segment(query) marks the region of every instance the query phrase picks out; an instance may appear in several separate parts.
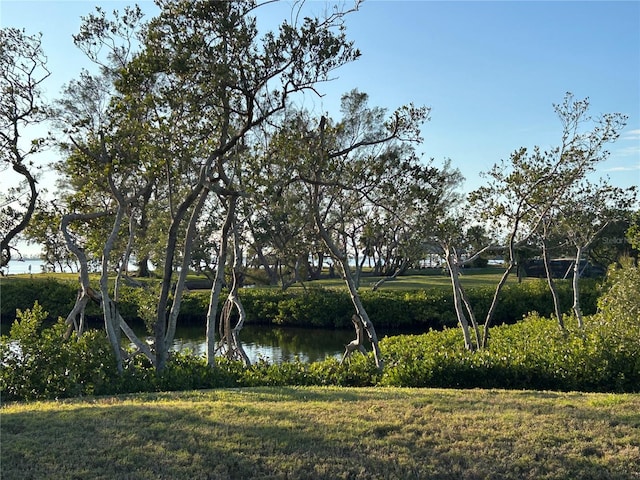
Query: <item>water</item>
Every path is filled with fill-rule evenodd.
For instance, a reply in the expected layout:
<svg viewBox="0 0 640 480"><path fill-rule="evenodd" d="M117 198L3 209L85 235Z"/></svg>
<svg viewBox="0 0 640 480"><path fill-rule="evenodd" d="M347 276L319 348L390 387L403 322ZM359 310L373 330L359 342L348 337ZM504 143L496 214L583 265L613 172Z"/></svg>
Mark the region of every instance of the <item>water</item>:
<svg viewBox="0 0 640 480"><path fill-rule="evenodd" d="M306 362L321 361L330 357L341 359L346 345L355 338L355 332L351 330L309 329L302 328L247 325L241 330L240 339L244 348L252 363L262 359L274 363L290 362L296 359ZM204 356L206 351L205 327L179 327L172 348L175 352L188 350L196 355ZM42 272L43 262L38 259L26 259L22 261L12 260L6 268L4 274L37 274ZM141 337L145 336L143 332L135 332ZM148 342L153 342L153 338L147 337ZM379 339L383 336L378 332Z"/></svg>
<svg viewBox="0 0 640 480"><path fill-rule="evenodd" d="M15 274L36 274L43 273L45 268L45 264L42 260L38 259L30 259L18 260L12 259L7 266L3 268L4 273L8 275Z"/></svg>
<svg viewBox="0 0 640 480"><path fill-rule="evenodd" d="M50 266L47 266L41 259L31 258L27 258L20 260L12 259L7 266L5 266L2 270L5 275L30 274L36 274L45 273ZM67 265L62 265L62 271L66 273L79 272L79 265L72 264L71 266ZM131 263L130 262L130 269L134 270L138 267ZM56 264L56 272L60 272L60 266Z"/></svg>
<svg viewBox="0 0 640 480"><path fill-rule="evenodd" d="M277 363L290 362L296 359L306 362L322 361L330 357L340 359L344 351L345 345L355 338L355 332L350 330L313 329L248 325L244 327L240 333L240 339L244 348L252 363L263 359L271 363ZM204 356L206 351L206 344L204 327L179 327L171 350L184 351L188 350L196 355ZM147 336L147 341L152 342L152 338Z"/></svg>

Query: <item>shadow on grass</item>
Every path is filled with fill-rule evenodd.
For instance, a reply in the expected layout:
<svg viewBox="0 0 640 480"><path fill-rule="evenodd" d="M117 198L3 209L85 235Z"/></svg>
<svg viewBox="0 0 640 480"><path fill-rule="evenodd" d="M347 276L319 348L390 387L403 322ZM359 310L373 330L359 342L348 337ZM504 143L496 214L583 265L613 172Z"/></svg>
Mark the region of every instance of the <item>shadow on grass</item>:
<svg viewBox="0 0 640 480"><path fill-rule="evenodd" d="M116 399L98 399L93 403L50 403L2 413L1 479L49 478L190 479L320 479L353 478L367 479L584 478L630 478L640 475L640 468L632 467L640 458L638 434L637 396L628 396L628 402L592 407L588 399L605 397L489 391L350 389L263 388L170 394L154 394Z"/></svg>

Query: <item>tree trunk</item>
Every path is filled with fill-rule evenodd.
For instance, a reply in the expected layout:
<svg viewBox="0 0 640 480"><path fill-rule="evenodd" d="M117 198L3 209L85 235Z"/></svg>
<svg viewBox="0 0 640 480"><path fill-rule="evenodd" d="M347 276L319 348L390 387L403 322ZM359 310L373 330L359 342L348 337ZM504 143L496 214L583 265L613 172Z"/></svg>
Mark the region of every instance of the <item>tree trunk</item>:
<svg viewBox="0 0 640 480"><path fill-rule="evenodd" d="M114 301L118 303L120 296L120 288L123 275L128 275L128 266L130 257L133 247L135 228L135 223L133 214L130 211L129 226L129 234L126 249L121 262L118 267L114 287Z"/></svg>
<svg viewBox="0 0 640 480"><path fill-rule="evenodd" d="M317 262L313 263L307 261L308 268L310 280L319 280L321 277L324 261L324 253L320 251L316 252L317 258Z"/></svg>
<svg viewBox="0 0 640 480"><path fill-rule="evenodd" d="M193 204L200 195L204 188L203 183L200 183L192 189L178 208L176 214L173 218L168 232L161 287L156 313L156 319L154 325L154 329L156 356L157 361L156 368L158 372L164 371L168 357L168 349L166 345L167 321L168 320L167 313L168 300L174 271L174 262L178 239L179 230L184 218Z"/></svg>
<svg viewBox="0 0 640 480"><path fill-rule="evenodd" d="M322 240L331 253L334 260L339 263L343 271L344 278L348 288L351 300L353 304L357 314L362 322L373 350L376 365L379 370L383 370L384 364L379 348L377 335L374 327L361 301L349 264L347 255L341 251L332 239L323 224L319 212L318 193L316 184L313 204L314 212L314 219Z"/></svg>
<svg viewBox="0 0 640 480"><path fill-rule="evenodd" d="M582 313L580 305L580 292L579 288L580 268L580 260L582 256L583 248L577 245L577 250L574 265L574 269L572 282L573 290L573 310L575 315L578 322L578 326L582 329L584 326Z"/></svg>
<svg viewBox="0 0 640 480"><path fill-rule="evenodd" d="M543 260L548 284L551 293L554 305L554 310L556 318L558 322L559 327L564 331L564 324L563 315L560 309L560 305L557 291L550 265L550 260L547 242L543 238L542 243Z"/></svg>
<svg viewBox="0 0 640 480"><path fill-rule="evenodd" d="M497 305L499 295L507 280L513 267L513 262L514 261L510 260L507 268L503 274L498 284L494 293L490 307L485 320L482 342L480 346L483 349L487 347L488 343L489 336L489 332L493 319Z"/></svg>
<svg viewBox="0 0 640 480"><path fill-rule="evenodd" d="M379 348L377 335L374 327L362 303L354 280L351 273L346 256L338 259L343 270L344 277L349 290L349 294L357 314L361 321L371 344L373 350L376 366L380 371L384 368L384 363Z"/></svg>
<svg viewBox="0 0 640 480"><path fill-rule="evenodd" d="M458 281L460 296L466 308L467 314L469 315L469 319L474 329L476 343L476 347L481 344L481 336L479 326L472 308L462 284Z"/></svg>
<svg viewBox="0 0 640 480"><path fill-rule="evenodd" d="M234 253L233 276L232 286L224 306L220 322L221 326L220 343L221 350L226 350L227 357L233 360L241 360L245 366L250 365L250 360L243 348L239 338L239 333L243 327L246 316L243 306L238 294L241 283L240 279L242 274L241 270L242 258L239 239L237 223L233 221L234 247ZM231 326L231 320L234 307L238 313L238 320L233 328Z"/></svg>
<svg viewBox="0 0 640 480"><path fill-rule="evenodd" d="M184 242L182 264L174 290L174 296L172 305L169 313L167 329L165 336L165 347L168 351L173 342L177 325L177 319L180 311L182 296L191 260L191 254L193 242L196 232L197 222L203 207L209 194L209 188L203 189L190 217L190 218Z"/></svg>
<svg viewBox="0 0 640 480"><path fill-rule="evenodd" d="M454 305L458 322L462 330L466 349L469 350L474 350L474 346L471 337L469 329L469 323L466 317L463 302L469 307L468 303L463 299L464 291L462 290L459 278L459 271L456 254L447 248L445 251L445 255L452 285L454 301Z"/></svg>
<svg viewBox="0 0 640 480"><path fill-rule="evenodd" d="M363 354L366 354L366 350L363 344L364 340L364 326L359 316L354 314L352 317L352 321L355 329L356 335L356 339L352 341L345 346L345 351L342 358L340 363L343 363L355 350L359 351Z"/></svg>
<svg viewBox="0 0 640 480"><path fill-rule="evenodd" d="M508 246L508 250L509 262L496 288L492 301L485 319L483 335L480 348L484 349L488 346L489 333L497 305L500 292L506 283L511 272L514 266L515 252L515 238L518 231L520 222L519 217L517 217L509 237Z"/></svg>
<svg viewBox="0 0 640 480"><path fill-rule="evenodd" d="M105 327L108 337L115 353L118 372L123 373L122 352L120 344L120 327L116 312L116 307L110 296L108 288L109 272L109 261L112 249L119 233L124 214L124 207L119 200L115 218L113 222L112 230L105 243L102 254L102 268L100 280L100 289Z"/></svg>
<svg viewBox="0 0 640 480"><path fill-rule="evenodd" d="M229 234L235 215L235 209L238 197L232 196L229 200L225 222L221 230L220 241L220 246L215 276L211 290L207 315L206 330L206 352L207 364L210 366L215 366L215 359L216 343L215 338L216 330L215 326L220 295L224 281L225 268L228 252L228 240Z"/></svg>
<svg viewBox="0 0 640 480"><path fill-rule="evenodd" d="M149 255L145 255L138 259L137 267L138 269L137 275L143 278L147 278L151 276L151 274L148 263L149 261Z"/></svg>

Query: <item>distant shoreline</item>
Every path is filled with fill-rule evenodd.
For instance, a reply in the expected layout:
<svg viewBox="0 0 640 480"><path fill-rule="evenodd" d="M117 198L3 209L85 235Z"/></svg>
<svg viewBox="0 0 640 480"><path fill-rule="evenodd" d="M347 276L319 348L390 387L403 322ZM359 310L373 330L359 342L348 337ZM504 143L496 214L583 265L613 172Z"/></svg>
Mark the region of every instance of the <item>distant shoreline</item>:
<svg viewBox="0 0 640 480"><path fill-rule="evenodd" d="M2 269L5 275L24 274L37 274L44 273L43 267L45 266L45 262L38 257L24 257L21 259L12 259L7 266Z"/></svg>

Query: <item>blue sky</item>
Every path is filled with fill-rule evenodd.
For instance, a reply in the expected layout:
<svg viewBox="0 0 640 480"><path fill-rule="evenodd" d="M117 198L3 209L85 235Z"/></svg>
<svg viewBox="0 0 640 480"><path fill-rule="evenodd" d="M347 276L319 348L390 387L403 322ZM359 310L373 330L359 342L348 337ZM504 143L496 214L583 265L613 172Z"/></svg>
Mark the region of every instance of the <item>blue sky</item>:
<svg viewBox="0 0 640 480"><path fill-rule="evenodd" d="M610 147L611 157L598 169L599 176L609 175L614 184L622 186L640 184L640 2L550 1L387 1L367 0L347 20L347 33L363 54L359 60L336 71L336 80L321 85L322 98L306 96L305 107L337 116L340 95L354 88L369 93L371 104L393 109L408 102L432 107L431 120L423 129L425 142L420 151L438 161L448 158L467 178L465 189L470 190L481 184L480 174L521 146L548 148L559 143L561 130L551 104L561 102L566 91L572 91L577 98L590 97L593 115L621 111L629 116L628 124L619 141ZM90 64L73 45L71 35L78 31L81 15L87 15L98 3L108 10L122 7L132 2L0 0L0 25L25 28L28 33L42 32L44 48L53 74L48 83L48 97L54 98L62 85ZM265 7L261 21L268 23L288 14L293 1ZM323 1L309 1L305 8L320 14L327 4ZM152 2L138 2L150 13L156 10Z"/></svg>

